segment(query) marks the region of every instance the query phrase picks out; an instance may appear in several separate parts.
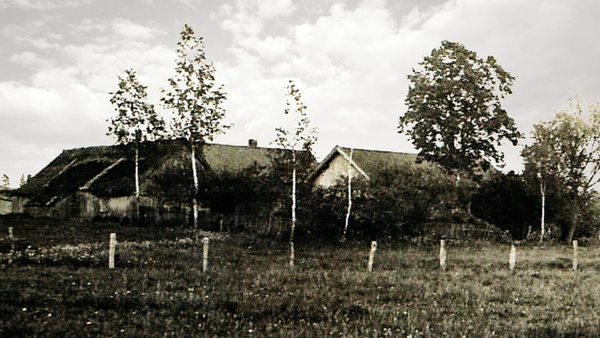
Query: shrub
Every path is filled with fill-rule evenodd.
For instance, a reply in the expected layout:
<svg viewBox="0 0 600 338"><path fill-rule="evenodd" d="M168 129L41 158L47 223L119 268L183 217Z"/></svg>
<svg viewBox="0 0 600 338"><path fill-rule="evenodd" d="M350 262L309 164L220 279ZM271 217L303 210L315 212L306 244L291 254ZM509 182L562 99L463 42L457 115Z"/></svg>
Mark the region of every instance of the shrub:
<svg viewBox="0 0 600 338"><path fill-rule="evenodd" d="M394 168L383 168L369 180L358 180L353 183L353 201L349 229L349 235L364 239L372 239L380 237L390 237L423 235L429 223L447 221L451 218L459 203L459 191L453 178L445 174L438 167L431 165L416 166L410 163ZM309 200L313 211L313 230L334 233L338 232L343 228L347 209L347 179L340 179L336 185L326 189L316 189Z"/></svg>

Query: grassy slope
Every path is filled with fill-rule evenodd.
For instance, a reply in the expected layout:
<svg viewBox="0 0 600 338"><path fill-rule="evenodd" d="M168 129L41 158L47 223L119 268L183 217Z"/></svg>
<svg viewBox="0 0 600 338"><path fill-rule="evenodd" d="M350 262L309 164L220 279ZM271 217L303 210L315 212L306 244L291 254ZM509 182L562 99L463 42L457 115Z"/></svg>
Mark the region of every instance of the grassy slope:
<svg viewBox="0 0 600 338"><path fill-rule="evenodd" d="M124 228L108 225L63 224L60 228L57 224L1 219L0 238L6 237L8 225L13 225L22 255L8 265L6 244L0 251L0 336L162 336L166 333L178 336L348 336L369 337L392 336L597 336L600 331L600 317L597 313L600 269L597 247L580 248L580 270L572 273L569 247L519 248L515 273L508 271L507 263L509 250L507 246L449 247L448 271L440 273L437 267L437 247L378 248L374 273L365 273L369 244L358 247L298 246L296 256L298 265L293 271L287 268L286 245L237 237L211 243L209 273L201 272L202 249L190 240L182 240L187 234L180 230ZM107 270L107 244L84 245L100 241L115 229L121 242L116 270Z"/></svg>

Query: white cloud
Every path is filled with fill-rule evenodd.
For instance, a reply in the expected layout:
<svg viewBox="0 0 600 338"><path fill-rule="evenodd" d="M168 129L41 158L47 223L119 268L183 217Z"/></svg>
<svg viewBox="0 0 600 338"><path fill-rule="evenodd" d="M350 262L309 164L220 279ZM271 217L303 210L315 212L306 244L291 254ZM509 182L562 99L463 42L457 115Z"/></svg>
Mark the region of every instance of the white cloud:
<svg viewBox="0 0 600 338"><path fill-rule="evenodd" d="M127 39L137 41L144 40L142 41L154 39L158 35L165 34L161 30L154 28L134 23L128 20L118 19L120 20L115 20L112 24L112 28L115 33Z"/></svg>
<svg viewBox="0 0 600 338"><path fill-rule="evenodd" d="M294 12L296 8L292 2L292 0L258 0L256 3L258 15L262 18L269 19L276 17L283 16L287 16Z"/></svg>
<svg viewBox="0 0 600 338"><path fill-rule="evenodd" d="M53 90L43 88L29 87L13 82L0 82L0 107L2 107L0 114L5 126L10 119L14 118L18 115L28 114L41 115L48 115L55 111L64 102L59 94ZM32 121L37 120L33 117Z"/></svg>
<svg viewBox="0 0 600 338"><path fill-rule="evenodd" d="M86 18L82 20L79 24L69 24L68 27L70 27L70 33L75 36L81 37L90 33L97 32L102 33L108 30L108 25L103 21Z"/></svg>
<svg viewBox="0 0 600 338"><path fill-rule="evenodd" d="M13 63L18 64L22 66L36 69L52 67L56 61L40 57L38 54L30 52L25 52L18 54L13 54L8 60Z"/></svg>
<svg viewBox="0 0 600 338"><path fill-rule="evenodd" d="M232 33L236 39L242 39L246 37L257 37L263 28L263 24L259 18L251 14L244 12L238 12L229 18L224 20L222 24L223 29Z"/></svg>
<svg viewBox="0 0 600 338"><path fill-rule="evenodd" d="M14 8L25 9L42 10L55 9L63 7L75 7L80 5L84 3L89 3L89 0L81 0L79 1L71 0L10 0L4 0L0 2L0 9Z"/></svg>

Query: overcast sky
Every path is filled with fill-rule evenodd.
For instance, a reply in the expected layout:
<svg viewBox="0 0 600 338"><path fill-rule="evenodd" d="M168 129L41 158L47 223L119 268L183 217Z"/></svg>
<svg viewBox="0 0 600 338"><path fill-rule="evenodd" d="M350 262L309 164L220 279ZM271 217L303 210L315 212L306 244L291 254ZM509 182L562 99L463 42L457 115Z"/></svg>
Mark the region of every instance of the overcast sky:
<svg viewBox="0 0 600 338"><path fill-rule="evenodd" d="M316 153L321 159L336 145L369 149L416 152L405 136L397 133L398 119L406 110L404 103L408 87L407 75L443 40L460 42L483 58L492 55L506 71L517 77L512 92L503 104L522 132L529 137L533 124L553 117L554 111L566 108L567 98L578 93L586 106L600 101L600 1L592 0L408 0L404 1L356 0L245 0L231 1L193 0L0 0L0 175L7 174L13 187L17 187L22 173L34 175L65 149L113 143L107 135L107 119L115 114L107 93L117 88L117 77L130 67L137 71L140 79L149 89L151 102L158 103L161 89L174 74L175 48L184 22L193 26L198 36L204 37L207 58L215 63L217 82L224 84L227 94L227 122L235 124L226 134L215 138L218 143L245 145L250 138L258 139L259 146L269 146L283 113L287 80L293 78L301 92L313 125L320 129ZM520 147L505 146L506 170L521 171Z"/></svg>

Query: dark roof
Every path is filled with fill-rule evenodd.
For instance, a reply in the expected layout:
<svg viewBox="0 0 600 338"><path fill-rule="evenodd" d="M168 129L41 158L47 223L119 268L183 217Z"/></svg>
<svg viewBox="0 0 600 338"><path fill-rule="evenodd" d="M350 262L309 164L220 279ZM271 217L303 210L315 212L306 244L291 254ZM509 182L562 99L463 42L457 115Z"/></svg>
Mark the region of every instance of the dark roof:
<svg viewBox="0 0 600 338"><path fill-rule="evenodd" d="M59 177L73 167L89 161L104 162L109 163L118 159L116 152L116 147L106 146L99 146L97 147L77 148L75 149L65 150L56 158L36 175L31 178L21 187L17 191L18 194L30 195L38 193L50 184L52 180Z"/></svg>
<svg viewBox="0 0 600 338"><path fill-rule="evenodd" d="M382 170L397 168L401 166L410 165L417 165L416 161L417 155L413 154L396 152L359 149L355 149L343 147L338 147L339 150L343 152L349 157L352 152L352 161L368 175L373 175Z"/></svg>
<svg viewBox="0 0 600 338"><path fill-rule="evenodd" d="M417 158L416 154L386 151L359 149L336 146L310 175L309 180L316 178L321 172L327 168L332 160L338 156L343 156L349 159L351 157L354 167L360 172L368 178L385 170L399 168L408 165L420 166L425 165L432 165L428 162L416 163Z"/></svg>
<svg viewBox="0 0 600 338"><path fill-rule="evenodd" d="M81 148L65 150L61 154L18 190L18 194L31 196L34 203L42 205L49 204L79 190L88 191L96 195L124 196L133 194L135 190L134 172L135 168L133 144L129 146L105 146ZM198 171L206 170L214 172L239 173L248 168L256 165L267 168L271 166L271 159L288 152L284 149L214 144L210 143L196 149L196 157L199 163ZM182 140L146 142L140 147L139 158L139 172L141 185L151 184L152 177L173 167L191 170L188 144Z"/></svg>

